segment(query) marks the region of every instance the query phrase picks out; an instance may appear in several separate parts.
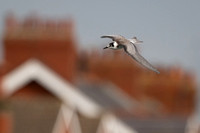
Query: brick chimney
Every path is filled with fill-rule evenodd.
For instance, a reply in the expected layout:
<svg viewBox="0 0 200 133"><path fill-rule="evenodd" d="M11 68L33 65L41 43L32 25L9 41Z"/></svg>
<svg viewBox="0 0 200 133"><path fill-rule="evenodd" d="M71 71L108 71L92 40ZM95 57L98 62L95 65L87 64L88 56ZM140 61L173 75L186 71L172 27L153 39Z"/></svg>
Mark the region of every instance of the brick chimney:
<svg viewBox="0 0 200 133"><path fill-rule="evenodd" d="M67 80L72 81L75 73L76 65L77 53L75 36L74 31L74 23L72 19L55 20L45 19L41 19L34 15L26 17L24 20L17 20L13 14L9 14L6 18L5 30L3 39L4 47L5 59L4 59L6 71L5 69L5 73L13 69L17 66L21 64L25 61L31 58L35 58L40 60L55 71L60 75Z"/></svg>

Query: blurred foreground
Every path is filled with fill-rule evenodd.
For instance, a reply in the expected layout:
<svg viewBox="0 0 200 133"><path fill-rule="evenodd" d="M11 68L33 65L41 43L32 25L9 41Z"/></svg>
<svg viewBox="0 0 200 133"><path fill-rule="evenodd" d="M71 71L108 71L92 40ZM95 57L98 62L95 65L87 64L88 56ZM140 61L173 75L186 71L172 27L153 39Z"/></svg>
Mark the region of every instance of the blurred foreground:
<svg viewBox="0 0 200 133"><path fill-rule="evenodd" d="M73 20L69 19L57 20L45 20L35 16L29 16L23 20L16 19L14 15L11 14L6 17L5 24L5 29L3 38L4 52L4 59L0 69L1 86L0 91L1 102L0 107L0 132L3 133L66 133L177 133L190 132L186 130L187 124L187 120L194 111L195 107L195 99L197 88L194 75L181 69L180 67L163 67L162 64L157 67L161 73L159 75L140 67L121 51L107 51L101 52L97 50L77 52L78 46L75 34Z"/></svg>

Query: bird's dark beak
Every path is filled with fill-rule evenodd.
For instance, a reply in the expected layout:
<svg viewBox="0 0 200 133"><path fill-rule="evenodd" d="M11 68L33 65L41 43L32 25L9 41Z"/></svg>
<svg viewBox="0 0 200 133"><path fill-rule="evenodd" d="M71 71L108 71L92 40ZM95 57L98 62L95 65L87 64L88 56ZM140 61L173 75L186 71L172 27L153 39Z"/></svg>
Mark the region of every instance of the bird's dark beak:
<svg viewBox="0 0 200 133"><path fill-rule="evenodd" d="M109 47L107 46L102 49L107 49Z"/></svg>

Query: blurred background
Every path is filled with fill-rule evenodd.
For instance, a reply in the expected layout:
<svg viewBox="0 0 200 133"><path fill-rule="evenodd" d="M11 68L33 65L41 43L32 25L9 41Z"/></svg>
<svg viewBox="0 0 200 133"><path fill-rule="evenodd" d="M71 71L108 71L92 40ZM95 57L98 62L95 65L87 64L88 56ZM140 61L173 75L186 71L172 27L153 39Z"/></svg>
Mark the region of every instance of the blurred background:
<svg viewBox="0 0 200 133"><path fill-rule="evenodd" d="M113 133L200 133L200 109L199 98L200 64L199 60L200 54L200 25L200 7L199 9L200 1L195 0L159 1L130 0L124 1L118 0L114 1L106 0L97 1L87 0L83 1L77 0L72 1L64 0L52 1L54 0L20 0L16 1L6 0L0 0L0 133ZM106 39L101 39L100 36L108 34L119 34L129 38L135 37L145 42L138 45L140 53L160 71L159 75L140 66L121 50L102 50L112 40Z"/></svg>

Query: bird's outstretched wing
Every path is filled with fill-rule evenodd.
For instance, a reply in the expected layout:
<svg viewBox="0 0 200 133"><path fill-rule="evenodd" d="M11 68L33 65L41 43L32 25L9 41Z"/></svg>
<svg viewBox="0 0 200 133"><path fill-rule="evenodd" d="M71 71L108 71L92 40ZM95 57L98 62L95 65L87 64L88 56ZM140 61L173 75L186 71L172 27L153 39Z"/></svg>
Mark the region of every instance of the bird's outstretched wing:
<svg viewBox="0 0 200 133"><path fill-rule="evenodd" d="M125 39L123 36L119 35L103 35L105 36L101 36L101 38L109 38L113 40L113 41L117 41L121 39Z"/></svg>
<svg viewBox="0 0 200 133"><path fill-rule="evenodd" d="M140 64L145 67L159 74L160 72L149 63L145 58L140 55L137 49L134 44L126 44L128 45L124 45L124 49L126 53L134 59Z"/></svg>

